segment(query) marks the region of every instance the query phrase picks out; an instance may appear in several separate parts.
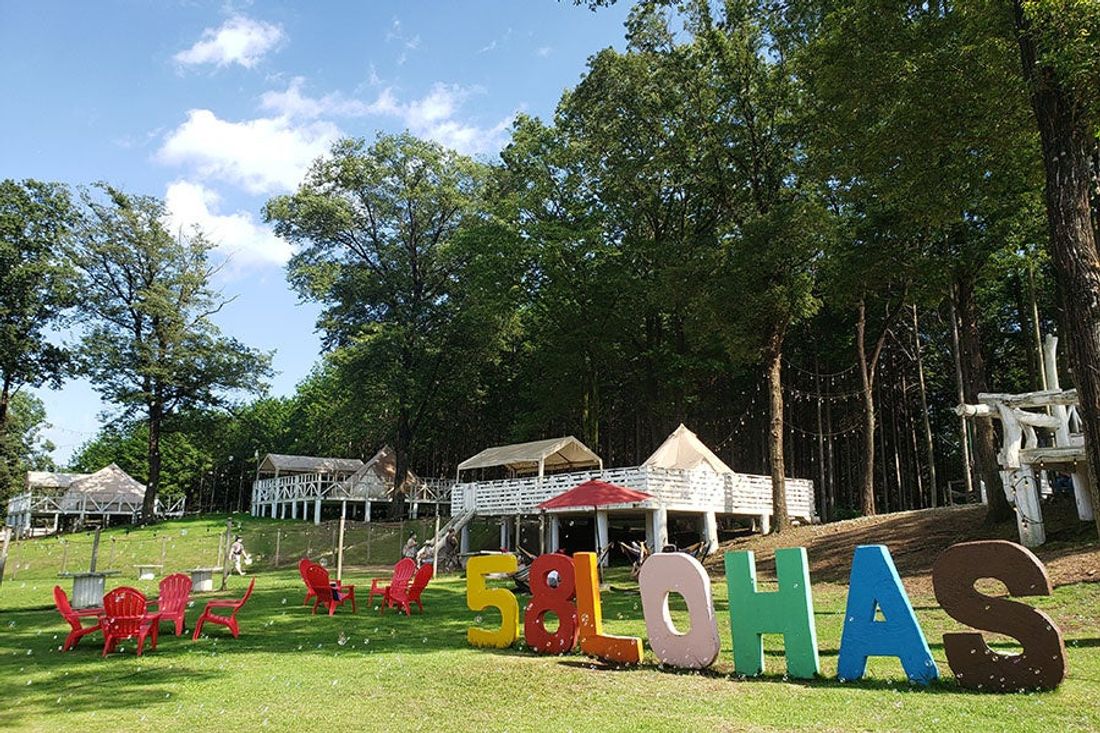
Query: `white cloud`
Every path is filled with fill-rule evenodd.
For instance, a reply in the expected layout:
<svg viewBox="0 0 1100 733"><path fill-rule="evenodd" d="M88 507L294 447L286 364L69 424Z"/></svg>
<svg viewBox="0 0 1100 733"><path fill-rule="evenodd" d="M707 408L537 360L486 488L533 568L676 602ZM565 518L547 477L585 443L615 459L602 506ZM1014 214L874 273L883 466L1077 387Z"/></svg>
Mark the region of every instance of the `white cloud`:
<svg viewBox="0 0 1100 733"><path fill-rule="evenodd" d="M192 165L200 177L221 179L238 185L254 195L291 190L297 187L311 162L326 152L341 133L335 124L325 121L297 123L287 116L232 122L220 119L209 109L189 110L187 120L169 134L156 156L163 163ZM294 103L305 109L312 103L302 98Z"/></svg>
<svg viewBox="0 0 1100 733"><path fill-rule="evenodd" d="M338 92L328 94L320 98L311 98L302 94L304 80L301 76L292 79L285 92L267 91L261 97L261 107L288 117L313 118L325 115L348 116L352 117L374 115L395 114L397 110L397 103L391 89L386 88L381 91L373 102L368 103L355 99L350 99Z"/></svg>
<svg viewBox="0 0 1100 733"><path fill-rule="evenodd" d="M478 154L498 150L506 141L506 132L512 120L512 114L487 128L460 119L461 109L471 96L485 93L482 88L453 84L435 83L424 96L403 102L390 87L382 89L373 101L367 102L347 97L337 92L318 97L311 97L303 91L305 81L300 77L292 80L285 91L265 93L261 99L261 106L288 118L313 119L326 116L343 117L385 116L395 118L405 127L418 136L428 138L467 154Z"/></svg>
<svg viewBox="0 0 1100 733"><path fill-rule="evenodd" d="M286 38L281 26L251 19L239 14L230 18L218 28L205 28L200 39L188 49L179 52L173 58L177 63L185 65L196 65L212 63L219 67L227 66L234 63L250 68L257 64L267 52L273 49Z"/></svg>
<svg viewBox="0 0 1100 733"><path fill-rule="evenodd" d="M549 56L552 52L552 47L548 46L543 46L536 49L535 52L536 55L544 58Z"/></svg>
<svg viewBox="0 0 1100 733"><path fill-rule="evenodd" d="M165 198L170 231L190 231L196 224L228 259L230 270L272 265L283 266L292 254L291 246L274 235L270 229L255 222L251 213L244 211L222 214L218 213L219 197L216 192L197 183L179 179L168 186Z"/></svg>

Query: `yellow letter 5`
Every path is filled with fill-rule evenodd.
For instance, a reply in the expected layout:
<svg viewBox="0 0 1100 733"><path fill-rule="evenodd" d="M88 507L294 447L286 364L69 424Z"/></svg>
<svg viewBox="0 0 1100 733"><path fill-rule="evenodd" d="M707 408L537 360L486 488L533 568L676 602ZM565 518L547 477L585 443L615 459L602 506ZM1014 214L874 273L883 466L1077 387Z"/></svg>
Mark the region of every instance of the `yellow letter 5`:
<svg viewBox="0 0 1100 733"><path fill-rule="evenodd" d="M477 611L492 607L500 611L502 618L501 626L494 630L472 627L467 630L467 642L474 646L504 648L511 646L518 638L519 628L519 613L517 599L511 591L503 588L486 588L485 581L485 574L511 574L517 571L517 559L512 553L473 557L469 559L466 567L467 581L467 604L470 610Z"/></svg>

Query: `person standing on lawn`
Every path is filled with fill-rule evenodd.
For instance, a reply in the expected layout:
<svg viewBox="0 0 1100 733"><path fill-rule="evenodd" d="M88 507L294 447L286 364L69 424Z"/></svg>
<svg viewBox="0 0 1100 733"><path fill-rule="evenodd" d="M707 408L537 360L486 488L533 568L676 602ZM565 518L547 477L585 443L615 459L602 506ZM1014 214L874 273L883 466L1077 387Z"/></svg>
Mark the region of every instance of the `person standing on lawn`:
<svg viewBox="0 0 1100 733"><path fill-rule="evenodd" d="M230 559L233 563L235 569L238 574L243 576L245 574L242 568L242 559L250 564L251 556L245 550L242 539L239 535L236 535L230 549Z"/></svg>

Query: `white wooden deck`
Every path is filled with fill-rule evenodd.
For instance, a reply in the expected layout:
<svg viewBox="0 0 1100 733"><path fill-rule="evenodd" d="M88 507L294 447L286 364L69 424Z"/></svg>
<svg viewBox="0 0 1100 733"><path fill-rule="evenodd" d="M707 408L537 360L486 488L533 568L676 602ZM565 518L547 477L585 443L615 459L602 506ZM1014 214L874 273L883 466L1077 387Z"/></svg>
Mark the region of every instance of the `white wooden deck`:
<svg viewBox="0 0 1100 733"><path fill-rule="evenodd" d="M661 506L670 511L699 512L751 516L770 516L772 512L771 477L736 473L726 474L639 466L557 474L539 479L535 477L455 484L451 497L452 515L468 509L482 516L502 516L537 513L536 505L590 479L598 479L651 494L655 499L637 504L638 509L651 509ZM787 478L788 515L808 522L816 517L812 480Z"/></svg>
<svg viewBox="0 0 1100 733"><path fill-rule="evenodd" d="M116 516L135 517L141 515L143 498L132 494L72 494L37 491L26 491L13 497L8 501L6 522L7 526L31 527L33 517L38 516L56 517L61 516ZM181 497L165 504L158 498L156 504L156 515L163 517L180 517L184 514L185 498Z"/></svg>

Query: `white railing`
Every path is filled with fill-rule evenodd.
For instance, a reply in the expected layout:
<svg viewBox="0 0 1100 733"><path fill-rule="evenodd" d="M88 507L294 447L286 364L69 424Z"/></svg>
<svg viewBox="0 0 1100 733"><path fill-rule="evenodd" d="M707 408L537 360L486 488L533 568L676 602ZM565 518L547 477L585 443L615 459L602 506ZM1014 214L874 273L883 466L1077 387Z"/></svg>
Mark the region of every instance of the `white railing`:
<svg viewBox="0 0 1100 733"><path fill-rule="evenodd" d="M13 497L8 501L8 515L35 514L84 514L139 515L143 507L143 497L132 494L94 494L33 492L27 491ZM156 515L161 516L182 516L186 500L181 497L164 504L159 497L156 502Z"/></svg>
<svg viewBox="0 0 1100 733"><path fill-rule="evenodd" d="M587 480L596 478L650 494L655 498L641 506L661 506L674 511L715 511L720 513L759 516L772 514L772 489L770 477L735 473L727 474L641 466L567 473L545 476L541 481L536 477L455 484L451 497L452 515L470 509L481 515L500 515L536 513L538 504L562 493ZM788 514L809 521L816 516L812 480L788 478L786 482Z"/></svg>
<svg viewBox="0 0 1100 733"><path fill-rule="evenodd" d="M347 500L369 500L387 501L392 499L392 487L375 477L335 476L327 474L299 474L259 480L253 483L253 502L258 505L308 500L334 501ZM419 479L409 487L407 502L446 503L451 502L451 488L454 482L438 479Z"/></svg>

